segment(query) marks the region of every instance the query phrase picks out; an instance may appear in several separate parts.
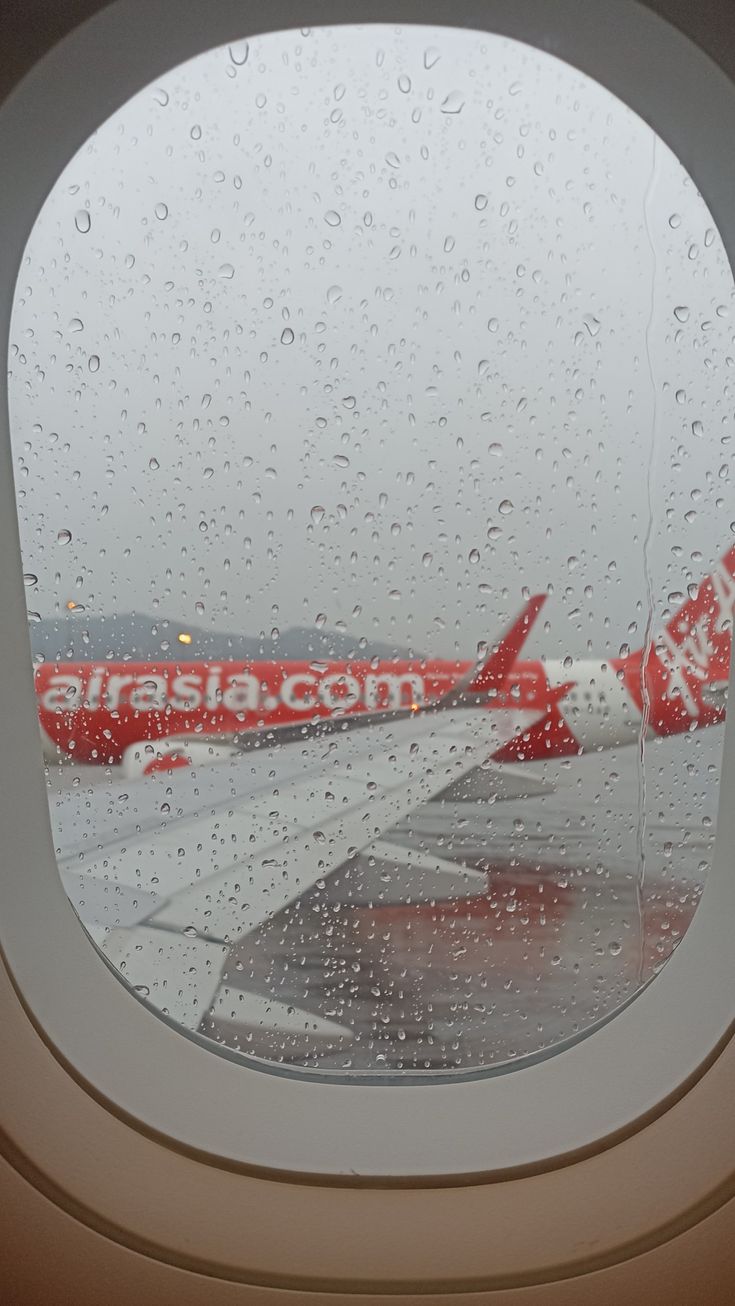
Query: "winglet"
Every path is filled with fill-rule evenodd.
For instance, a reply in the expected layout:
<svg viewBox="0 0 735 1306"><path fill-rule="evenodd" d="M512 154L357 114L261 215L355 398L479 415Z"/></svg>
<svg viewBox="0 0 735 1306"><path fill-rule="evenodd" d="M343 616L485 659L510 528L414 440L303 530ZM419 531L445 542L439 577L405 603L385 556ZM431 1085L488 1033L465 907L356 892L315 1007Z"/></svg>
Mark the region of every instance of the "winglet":
<svg viewBox="0 0 735 1306"><path fill-rule="evenodd" d="M527 639L547 596L544 594L532 595L523 610L506 633L494 647L485 662L472 671L468 682L463 688L464 692L471 693L487 692L502 685L517 659Z"/></svg>

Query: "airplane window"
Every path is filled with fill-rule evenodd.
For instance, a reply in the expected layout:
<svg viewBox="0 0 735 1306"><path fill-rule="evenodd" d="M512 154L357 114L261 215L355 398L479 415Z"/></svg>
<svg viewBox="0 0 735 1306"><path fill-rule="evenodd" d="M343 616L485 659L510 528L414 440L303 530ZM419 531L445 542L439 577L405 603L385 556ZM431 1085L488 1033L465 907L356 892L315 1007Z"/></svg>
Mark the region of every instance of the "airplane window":
<svg viewBox="0 0 735 1306"><path fill-rule="evenodd" d="M595 1026L655 975L684 934L700 897L713 845L735 582L730 496L733 280L715 223L682 164L639 118L589 78L521 43L463 30L372 26L277 33L210 52L172 71L116 112L72 158L37 217L17 284L9 362L15 471L40 727L59 873L87 931L138 997L211 1045L288 1068L352 1077L494 1069L553 1048Z"/></svg>

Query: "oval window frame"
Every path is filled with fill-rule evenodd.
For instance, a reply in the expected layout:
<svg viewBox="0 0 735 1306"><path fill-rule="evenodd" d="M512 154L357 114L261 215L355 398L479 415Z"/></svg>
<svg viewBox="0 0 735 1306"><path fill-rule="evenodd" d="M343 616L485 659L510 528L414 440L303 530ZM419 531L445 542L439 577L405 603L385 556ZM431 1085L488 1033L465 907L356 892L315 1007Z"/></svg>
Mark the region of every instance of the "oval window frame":
<svg viewBox="0 0 735 1306"><path fill-rule="evenodd" d="M0 603L7 629L1 712L15 749L0 759L0 820L6 833L6 873L0 882L0 944L16 993L56 1068L48 1071L63 1096L59 1074L117 1129L132 1130L180 1159L192 1159L217 1172L326 1185L365 1186L435 1189L536 1176L551 1179L583 1158L624 1152L624 1142L676 1112L715 1076L731 1073L732 987L735 970L729 939L735 894L727 853L735 844L735 725L726 726L715 859L705 892L686 937L658 978L615 1018L577 1044L507 1075L428 1085L339 1085L274 1073L220 1056L184 1036L134 1000L87 941L58 881L38 742L12 475L6 397L0 412L1 495L0 537L5 565L0 573ZM276 0L264 21L228 0L204 17L196 0L159 0L154 11L131 0L116 0L72 32L37 63L0 109L0 161L14 183L2 206L8 257L0 289L5 349L18 263L37 210L62 167L103 118L163 71L208 48L264 31L351 21L447 22L444 5L398 0L389 7L364 3L352 18L333 0ZM551 7L527 1L464 2L452 7L451 25L498 32L550 51L598 80L649 122L674 150L706 198L732 262L735 251L735 166L717 145L723 122L735 114L735 86L704 52L659 16L628 0L599 7L561 0ZM686 1209L704 1210L706 1193L725 1183L725 1150L696 1199ZM19 1117L13 1116L26 1157L42 1162L41 1129L34 1143ZM637 1047L647 1055L640 1067L630 1055ZM56 132L43 131L52 111ZM169 1085L187 1085L172 1098ZM462 1239L448 1259L456 1263Z"/></svg>

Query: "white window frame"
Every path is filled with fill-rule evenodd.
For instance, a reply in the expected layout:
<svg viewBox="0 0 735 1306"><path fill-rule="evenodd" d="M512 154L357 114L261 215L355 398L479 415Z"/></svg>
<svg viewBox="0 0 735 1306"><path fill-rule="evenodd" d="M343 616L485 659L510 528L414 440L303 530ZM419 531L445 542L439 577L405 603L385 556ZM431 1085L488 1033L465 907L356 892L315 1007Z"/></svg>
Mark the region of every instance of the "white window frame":
<svg viewBox="0 0 735 1306"><path fill-rule="evenodd" d="M654 1239L706 1208L730 1181L727 1148L708 1149L691 1134L691 1156L680 1141L687 1110L693 1132L717 1076L735 1075L733 1028L735 889L735 713L726 728L715 858L702 900L682 944L657 978L618 1015L573 1045L502 1074L485 1073L427 1084L346 1084L250 1065L186 1036L133 997L85 937L58 878L48 815L28 640L6 398L0 397L0 607L3 625L0 779L0 947L8 976L35 1034L10 1023L7 1046L42 1059L46 1116L18 1102L5 1117L12 1145L30 1177L58 1200L60 1184L74 1210L92 1223L90 1192L97 1191L99 1226L130 1245L154 1247L159 1257L262 1283L282 1283L275 1271L253 1268L267 1253L272 1193L289 1191L296 1215L290 1234L314 1283L375 1282L402 1286L414 1280L500 1286L518 1275L532 1283L535 1266L608 1263L629 1240ZM103 119L163 72L206 49L261 32L370 20L460 26L513 36L557 55L605 85L650 123L686 166L713 213L732 265L735 253L735 162L724 125L735 122L735 86L698 46L636 0L454 0L397 0L348 4L334 0L277 0L255 9L239 0L116 0L47 52L0 109L0 224L5 254L0 266L0 351L5 351L18 266L37 211L63 167ZM581 1200L574 1230L559 1226L554 1252L538 1228L508 1236L508 1212L526 1226L531 1182L546 1183L544 1203L551 1229L554 1187L587 1162L619 1165L632 1139L655 1149L637 1189L596 1234L595 1252L579 1252L590 1212ZM399 1191L426 1223L412 1265L391 1277L392 1217L386 1209L382 1245L362 1246L372 1187ZM101 1192L100 1157L124 1138L128 1156L147 1156L145 1190L115 1173ZM168 1228L166 1210L183 1164L196 1166L200 1207ZM73 1100L100 1149L84 1163L77 1133L51 1137L52 1116ZM343 1189L328 1210L341 1244L315 1261L313 1222L333 1184ZM236 1179L258 1195L250 1229L223 1211L218 1197ZM677 1164L688 1168L687 1192L665 1170L667 1149L655 1150L678 1119ZM473 1201L484 1230L475 1247L462 1223ZM75 1142L72 1179L60 1180L60 1156ZM503 1238L486 1224L502 1191ZM653 1217L647 1185L654 1177L661 1191ZM645 1235L631 1222L645 1208ZM464 1190L455 1210L446 1198Z"/></svg>

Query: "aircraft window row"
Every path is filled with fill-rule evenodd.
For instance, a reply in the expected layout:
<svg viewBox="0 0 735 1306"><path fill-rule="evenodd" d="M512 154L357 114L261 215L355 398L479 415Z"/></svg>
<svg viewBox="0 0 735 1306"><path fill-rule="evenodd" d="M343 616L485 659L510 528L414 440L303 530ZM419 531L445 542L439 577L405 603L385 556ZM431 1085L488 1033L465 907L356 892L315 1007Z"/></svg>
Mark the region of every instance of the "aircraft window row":
<svg viewBox="0 0 735 1306"><path fill-rule="evenodd" d="M136 995L216 1051L347 1080L493 1069L555 1047L608 1017L662 967L693 916L712 853L718 785L699 786L703 766L719 774L735 574L719 435L731 345L732 278L717 227L685 169L647 125L588 77L518 42L459 29L349 27L274 33L197 57L144 90L104 123L65 168L31 231L16 291L9 361L13 446L39 720L59 875L90 936ZM644 633L638 646L620 645L634 619Z"/></svg>

